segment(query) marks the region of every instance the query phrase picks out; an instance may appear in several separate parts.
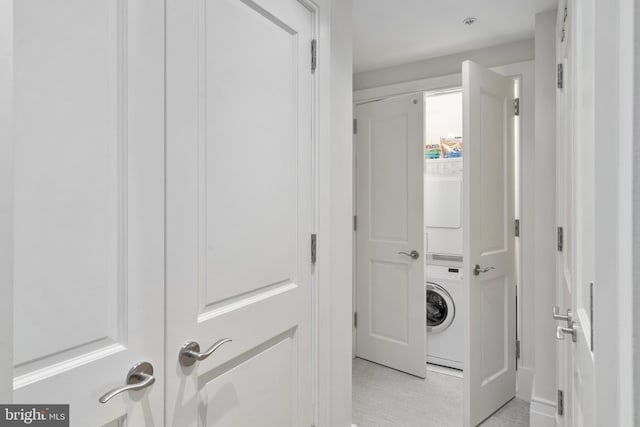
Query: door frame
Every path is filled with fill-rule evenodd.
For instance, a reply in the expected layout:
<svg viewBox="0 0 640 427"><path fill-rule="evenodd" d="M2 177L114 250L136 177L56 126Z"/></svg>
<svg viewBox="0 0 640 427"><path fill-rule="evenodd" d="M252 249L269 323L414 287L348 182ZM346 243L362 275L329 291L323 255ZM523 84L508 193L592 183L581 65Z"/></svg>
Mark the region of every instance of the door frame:
<svg viewBox="0 0 640 427"><path fill-rule="evenodd" d="M352 190L349 184L352 180L352 148L351 144L352 116L352 14L351 1L337 0L307 0L318 7L318 67L316 77L318 87L317 112L317 169L316 182L318 247L316 272L317 276L313 317L316 348L322 350L314 354L317 361L317 380L314 394L316 426L320 427L339 426L350 427L352 415L351 384L351 336L350 332L352 296L351 284L352 276L352 263L347 261L351 257L352 241Z"/></svg>
<svg viewBox="0 0 640 427"><path fill-rule="evenodd" d="M534 218L528 214L533 206L533 156L522 156L524 147L533 147L533 120L534 102L534 61L527 61L489 68L489 69L518 81L522 115L516 128L517 181L515 190L516 194L516 218L520 219L520 236L516 241L516 264L517 296L523 295L523 289L527 292L531 292L526 284L533 283L533 257L522 259L522 253L533 253L533 239L527 239L526 236L533 236L535 232L533 228ZM353 91L353 116L358 105L382 99L418 92L440 92L462 87L462 74L459 73L378 87ZM534 358L533 345L534 341L533 314L533 297L528 305L523 304L522 298L517 298L516 335L524 349L517 363L517 397L530 400L534 373ZM356 310L355 306L357 274L354 267L352 287L353 297L352 317ZM354 203L353 208L354 216L356 211L355 198L357 184L354 178L353 185ZM352 343L356 343L356 330L352 328ZM352 256L354 263L357 255L354 243ZM355 171L356 158L354 153L353 166ZM356 351L354 346L351 357L355 357ZM355 145L355 134L351 143Z"/></svg>
<svg viewBox="0 0 640 427"><path fill-rule="evenodd" d="M640 103L638 70L640 57L636 43L640 40L638 25L640 10L633 0L618 0L609 4L596 1L594 15L595 45L594 72L595 120L594 125L595 141L610 140L611 155L595 161L595 256L598 261L595 266L594 305L594 357L596 416L595 425L634 425L634 409L640 409L636 404L639 382L635 382L631 372L635 372L636 381L640 380L640 363L638 350L633 347L634 326L640 329L640 319L633 309L634 295L637 301L640 296L633 286L640 267L637 262L638 244L634 242L633 235L638 235L639 219L638 199L633 199L640 189L637 182L638 152L634 153L634 140L640 137L640 123L634 120L634 108L637 119ZM617 224L612 232L611 223ZM610 317L604 313L617 313ZM610 366L617 366L613 373Z"/></svg>
<svg viewBox="0 0 640 427"><path fill-rule="evenodd" d="M8 402L12 400L13 382L13 208L13 141L12 137L13 121L13 60L14 56L13 43L13 0L0 1L0 296L0 326L0 350L0 402Z"/></svg>

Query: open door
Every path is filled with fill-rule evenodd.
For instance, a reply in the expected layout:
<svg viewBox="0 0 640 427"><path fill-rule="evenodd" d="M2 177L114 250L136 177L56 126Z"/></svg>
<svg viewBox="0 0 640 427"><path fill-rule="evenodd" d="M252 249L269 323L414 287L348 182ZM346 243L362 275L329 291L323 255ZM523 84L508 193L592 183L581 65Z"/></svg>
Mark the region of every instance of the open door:
<svg viewBox="0 0 640 427"><path fill-rule="evenodd" d="M556 306L552 312L558 326L570 327L573 320L573 287L575 274L574 255L575 216L574 173L574 134L573 121L574 97L573 78L563 78L562 87L558 87L556 100L557 112L556 191L556 207L558 234L563 236L563 243L557 247L556 268ZM556 385L558 392L558 401L563 403L556 408L556 427L569 427L574 425L573 412L573 356L574 346L571 339L557 341L556 350ZM572 15L564 19L564 11L569 9L569 1L565 0L564 5L558 9L556 51L558 64L563 64L563 74L570 76L573 70Z"/></svg>
<svg viewBox="0 0 640 427"><path fill-rule="evenodd" d="M423 188L424 96L420 93L365 104L357 107L357 234L357 356L378 363L424 378L426 374L426 321L425 306Z"/></svg>
<svg viewBox="0 0 640 427"><path fill-rule="evenodd" d="M597 425L595 362L593 342L593 288L596 277L597 220L596 213L597 192L596 172L597 146L595 137L594 66L594 8L594 0L578 1L566 1L563 19L558 22L560 31L565 31L557 46L558 60L564 67L563 87L558 89L557 105L558 109L558 134L557 193L559 235L562 239L558 246L558 281L556 285L558 306L555 310L558 365L557 383L560 403L556 419L561 426L579 425L587 427Z"/></svg>
<svg viewBox="0 0 640 427"><path fill-rule="evenodd" d="M469 297L469 313L466 331L465 374L465 426L476 426L516 395L515 268L514 191L514 81L466 60L463 64L463 112L465 149L464 162L463 208L465 286Z"/></svg>

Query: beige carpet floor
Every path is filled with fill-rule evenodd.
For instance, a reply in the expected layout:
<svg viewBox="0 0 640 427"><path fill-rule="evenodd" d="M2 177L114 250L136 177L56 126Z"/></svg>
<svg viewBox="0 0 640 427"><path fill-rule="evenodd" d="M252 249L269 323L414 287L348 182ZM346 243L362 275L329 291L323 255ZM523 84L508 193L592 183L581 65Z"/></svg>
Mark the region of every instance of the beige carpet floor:
<svg viewBox="0 0 640 427"><path fill-rule="evenodd" d="M463 384L461 378L429 370L425 380L373 363L356 358L353 362L353 423L360 427L462 427ZM482 424L482 427L529 427L529 403L521 400L513 399Z"/></svg>

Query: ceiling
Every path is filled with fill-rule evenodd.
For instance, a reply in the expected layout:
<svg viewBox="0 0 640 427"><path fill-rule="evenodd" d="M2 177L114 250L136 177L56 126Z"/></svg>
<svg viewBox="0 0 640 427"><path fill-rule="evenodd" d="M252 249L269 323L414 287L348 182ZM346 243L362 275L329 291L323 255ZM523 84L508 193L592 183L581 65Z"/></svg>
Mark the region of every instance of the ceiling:
<svg viewBox="0 0 640 427"><path fill-rule="evenodd" d="M557 0L353 0L354 41L354 73L382 68L400 64L531 38L534 34L535 13L556 9ZM468 17L475 17L479 20L469 27L461 22Z"/></svg>

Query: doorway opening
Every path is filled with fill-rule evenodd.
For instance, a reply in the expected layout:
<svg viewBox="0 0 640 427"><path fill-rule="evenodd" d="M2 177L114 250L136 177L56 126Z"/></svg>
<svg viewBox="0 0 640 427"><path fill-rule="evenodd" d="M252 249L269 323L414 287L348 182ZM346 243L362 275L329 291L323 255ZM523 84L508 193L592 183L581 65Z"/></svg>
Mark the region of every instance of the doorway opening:
<svg viewBox="0 0 640 427"><path fill-rule="evenodd" d="M474 268L465 268L465 253L469 252L469 236L465 235L465 216L477 214L480 205L472 207L465 215L465 157L467 145L464 130L470 125L463 120L463 91L460 85L430 89L422 92L383 97L356 104L356 152L355 207L357 228L355 251L356 267L354 285L355 317L359 324L355 330L353 379L354 391L354 423L358 425L374 425L385 417L394 417L394 407L402 412L394 422L415 426L430 420L439 425L462 425L469 379L465 364L470 359L467 342L470 319L469 291L465 286L465 274L474 275ZM503 169L515 192L504 209L519 218L520 119L512 114L513 149L496 152L512 165ZM515 400L493 416L528 422L528 403ZM520 273L519 240L511 228L504 233L505 242L514 252L513 278L509 285L518 285ZM422 311L414 310L416 293L410 283L417 269L421 278L420 301ZM519 331L513 334L513 353L508 352L509 366L516 370L515 347ZM515 371L512 394L488 412L488 416L515 396ZM417 123L419 132L412 128L417 118L410 108L418 103L422 106ZM511 95L516 100L519 96L519 78L513 78ZM517 311L517 300L508 298L509 309L502 312ZM515 315L505 320L515 332L518 323ZM476 276L494 269L488 265ZM420 203L410 200L412 194L420 199ZM416 347L415 353L405 355L411 347ZM393 148L412 140L398 151ZM412 342L413 334L417 337L421 333L423 337ZM406 202L406 209L396 207Z"/></svg>

